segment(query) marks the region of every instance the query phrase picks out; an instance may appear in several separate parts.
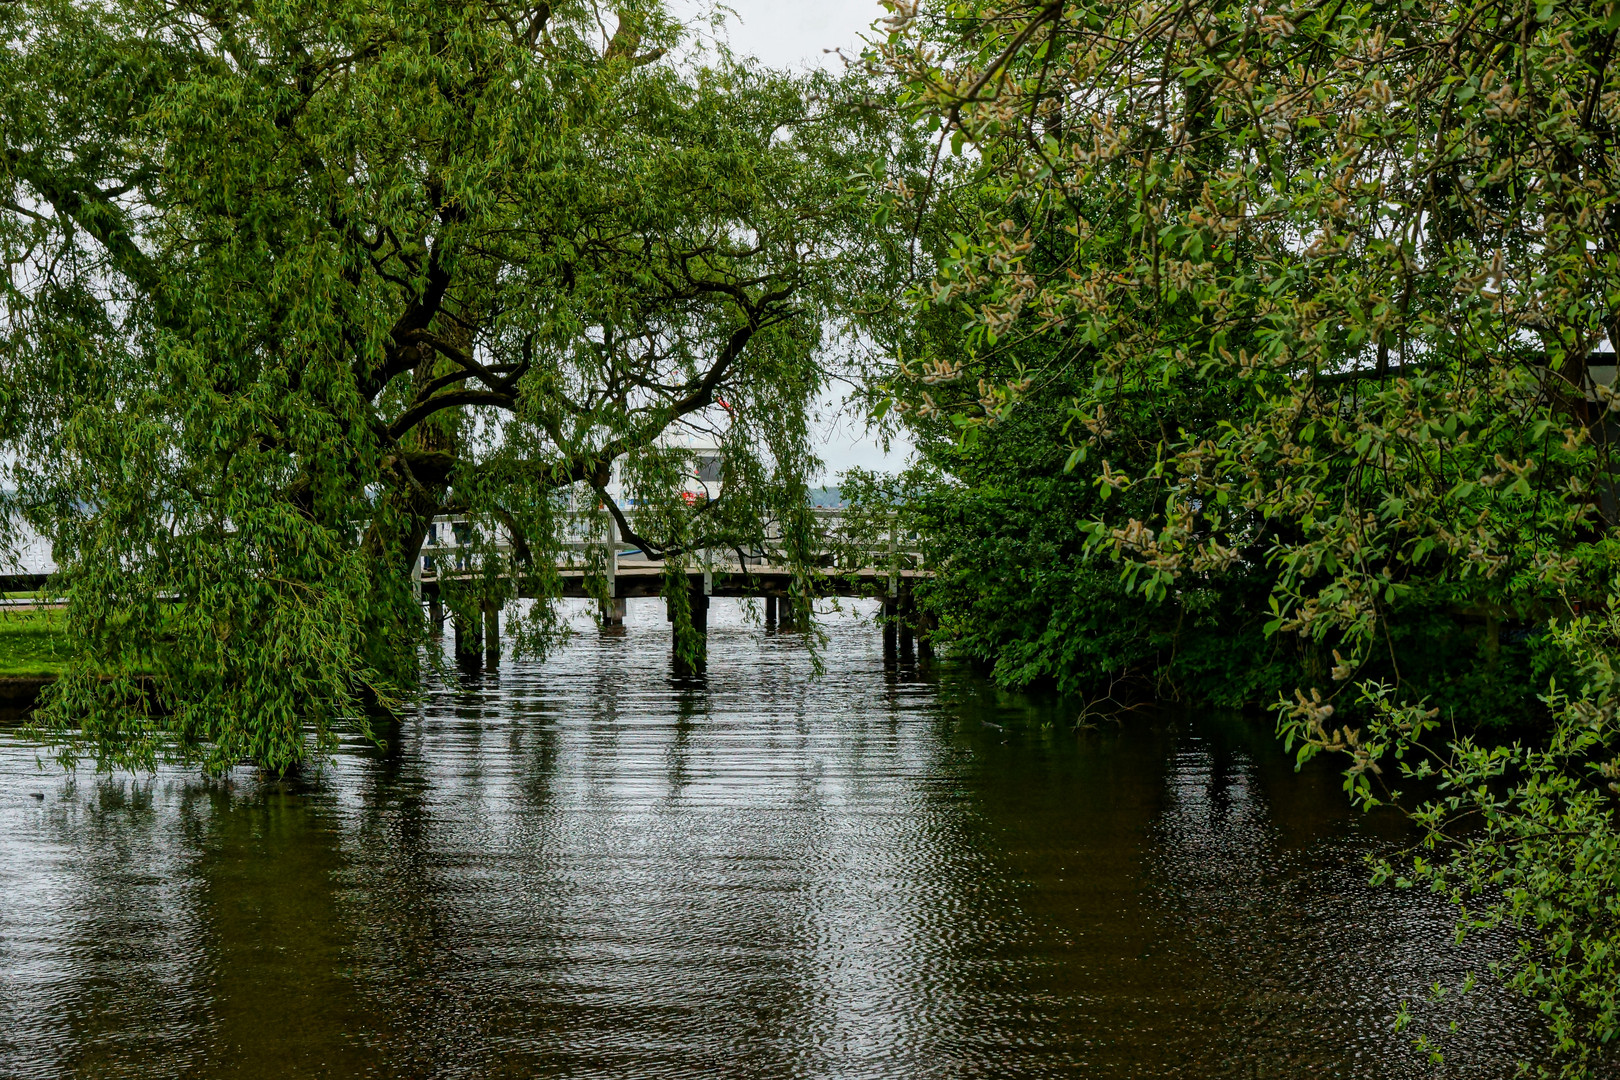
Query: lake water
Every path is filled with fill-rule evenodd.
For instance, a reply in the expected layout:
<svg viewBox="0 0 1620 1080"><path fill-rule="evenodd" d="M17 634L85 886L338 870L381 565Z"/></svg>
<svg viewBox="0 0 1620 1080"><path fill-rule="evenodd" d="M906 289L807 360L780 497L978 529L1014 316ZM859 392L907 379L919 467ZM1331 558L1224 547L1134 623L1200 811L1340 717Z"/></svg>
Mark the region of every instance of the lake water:
<svg viewBox="0 0 1620 1080"><path fill-rule="evenodd" d="M1493 990L1417 1010L1431 1032L1459 1017L1444 1064L1428 1064L1391 1025L1398 1005L1482 962L1492 943L1450 944L1450 913L1429 896L1367 887L1364 855L1402 839L1397 825L1352 815L1331 770L1295 774L1262 725L1170 714L1077 734L1072 709L999 694L964 673L884 669L877 631L856 617L832 620L820 679L797 638L760 630L731 602L715 602L705 682L672 682L662 608L634 601L623 634L583 633L546 663L515 664L434 696L382 753L352 745L318 775L265 783L248 772L212 783L177 769L141 777L62 774L14 731L0 733L0 1077L1502 1077L1534 1044L1523 1005Z"/></svg>

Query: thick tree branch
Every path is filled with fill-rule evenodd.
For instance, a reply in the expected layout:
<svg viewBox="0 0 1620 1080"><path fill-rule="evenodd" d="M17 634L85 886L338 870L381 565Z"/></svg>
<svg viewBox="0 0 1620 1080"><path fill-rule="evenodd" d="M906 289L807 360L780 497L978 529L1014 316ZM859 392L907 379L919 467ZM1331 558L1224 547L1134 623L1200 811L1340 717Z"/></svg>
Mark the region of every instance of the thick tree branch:
<svg viewBox="0 0 1620 1080"><path fill-rule="evenodd" d="M34 189L59 215L75 224L93 237L107 252L117 270L144 292L156 295L162 292L162 276L153 262L136 244L126 216L111 195L89 182L68 177L55 172L37 152L22 154L6 149L3 158L7 170ZM137 178L120 190L126 190L140 182Z"/></svg>
<svg viewBox="0 0 1620 1080"><path fill-rule="evenodd" d="M426 331L441 308L451 285L451 276L443 263L443 239L434 239L429 246L424 287L420 295L411 300L390 331L391 346L382 366L375 371L363 374L357 381L360 392L367 401L374 400L393 378L415 368L417 360L412 334ZM440 207L440 217L454 219L460 215L452 208Z"/></svg>
<svg viewBox="0 0 1620 1080"><path fill-rule="evenodd" d="M394 421L388 428L388 439L396 441L427 418L445 409L466 406L489 406L515 411L517 404L515 397L507 392L464 390L439 395L413 406Z"/></svg>

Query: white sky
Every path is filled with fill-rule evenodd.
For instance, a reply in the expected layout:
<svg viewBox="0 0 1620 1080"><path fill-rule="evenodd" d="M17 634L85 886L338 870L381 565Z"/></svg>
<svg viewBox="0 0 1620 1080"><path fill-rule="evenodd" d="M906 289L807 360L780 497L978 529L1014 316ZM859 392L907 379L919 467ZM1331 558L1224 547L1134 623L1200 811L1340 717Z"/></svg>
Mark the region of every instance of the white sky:
<svg viewBox="0 0 1620 1080"><path fill-rule="evenodd" d="M875 0L812 0L806 4L780 0L720 0L737 16L730 21L730 42L735 51L754 55L771 67L798 67L838 63L837 57L823 50L842 48L852 56L860 51L860 38L876 19L888 15Z"/></svg>
<svg viewBox="0 0 1620 1080"><path fill-rule="evenodd" d="M843 48L847 55L859 55L861 35L869 33L872 22L889 14L874 0L812 0L806 4L779 0L724 0L735 16L729 20L729 43L736 52L753 55L771 67L842 66L837 54L827 51ZM833 484L838 473L854 466L890 471L901 469L910 450L909 444L896 444L886 455L873 437L866 433L861 417L839 407L844 388L836 386L819 404L822 445L819 451L827 466L822 482ZM676 1L675 11L691 14L710 7L705 0Z"/></svg>

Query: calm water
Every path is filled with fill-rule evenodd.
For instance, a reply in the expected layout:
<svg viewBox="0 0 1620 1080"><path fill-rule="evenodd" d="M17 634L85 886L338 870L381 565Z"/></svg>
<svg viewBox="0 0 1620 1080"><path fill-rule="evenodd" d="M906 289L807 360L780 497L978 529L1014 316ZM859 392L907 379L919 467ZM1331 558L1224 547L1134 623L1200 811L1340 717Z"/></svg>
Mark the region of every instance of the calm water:
<svg viewBox="0 0 1620 1080"><path fill-rule="evenodd" d="M717 601L706 686L672 684L661 608L634 602L622 637L587 632L544 665L510 665L475 686L439 692L383 755L355 746L319 775L295 782L201 781L183 772L107 778L39 770L32 746L0 732L0 1077L502 1077L1505 1076L1530 1037L1517 1002L1476 990L1444 1066L1427 1065L1390 1026L1395 1009L1436 979L1455 980L1481 953L1449 945L1449 915L1425 896L1366 888L1362 855L1399 834L1350 815L1331 773L1294 774L1262 730L1189 718L1076 736L1062 710L998 696L970 678L886 671L870 624L836 621L819 680L796 639L766 634ZM1431 1029L1454 1014L1425 1011Z"/></svg>

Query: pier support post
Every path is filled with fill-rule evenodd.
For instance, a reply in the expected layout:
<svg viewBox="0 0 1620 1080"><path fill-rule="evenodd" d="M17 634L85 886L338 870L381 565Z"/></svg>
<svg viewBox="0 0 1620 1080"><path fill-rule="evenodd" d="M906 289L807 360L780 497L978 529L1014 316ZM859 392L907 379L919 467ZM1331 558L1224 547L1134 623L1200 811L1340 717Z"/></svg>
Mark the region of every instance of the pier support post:
<svg viewBox="0 0 1620 1080"><path fill-rule="evenodd" d="M705 591L703 579L699 578L692 581L689 590L691 617L694 628L701 634L707 634L707 623L710 598Z"/></svg>
<svg viewBox="0 0 1620 1080"><path fill-rule="evenodd" d="M914 640L914 628L915 606L910 590L906 588L897 601L897 616L900 658L905 661L911 661L915 659Z"/></svg>
<svg viewBox="0 0 1620 1080"><path fill-rule="evenodd" d="M444 613L443 602L439 596L435 595L429 598L428 608L429 635L435 639L442 638L443 632Z"/></svg>
<svg viewBox="0 0 1620 1080"><path fill-rule="evenodd" d="M898 614L898 599L890 597L883 600L881 619L883 638L883 650L885 658L892 658L897 654L899 621Z"/></svg>
<svg viewBox="0 0 1620 1080"><path fill-rule="evenodd" d="M615 598L607 600L599 601L599 609L602 627L623 627L627 611L626 599L622 598Z"/></svg>
<svg viewBox="0 0 1620 1080"><path fill-rule="evenodd" d="M765 596L764 601L764 624L766 629L775 629L778 624L778 598L774 596Z"/></svg>
<svg viewBox="0 0 1620 1080"><path fill-rule="evenodd" d="M492 667L497 666L501 650L500 639L500 615L501 605L491 600L485 600L483 606L483 625L484 649L488 664Z"/></svg>
<svg viewBox="0 0 1620 1080"><path fill-rule="evenodd" d="M692 626L699 636L699 654L695 665L682 659L677 648L678 642L672 638L672 648L674 652L674 670L678 677L694 677L702 671L706 658L706 642L708 611L710 598L704 587L704 578L691 578L688 590L688 600ZM673 612L666 603L666 616L669 622L674 623Z"/></svg>
<svg viewBox="0 0 1620 1080"><path fill-rule="evenodd" d="M778 627L782 630L796 630L798 623L795 607L791 597L781 597L778 604Z"/></svg>
<svg viewBox="0 0 1620 1080"><path fill-rule="evenodd" d="M454 649L457 662L462 665L475 668L480 666L482 661L482 627L479 612L475 611L468 614L455 613L452 618L454 633Z"/></svg>

